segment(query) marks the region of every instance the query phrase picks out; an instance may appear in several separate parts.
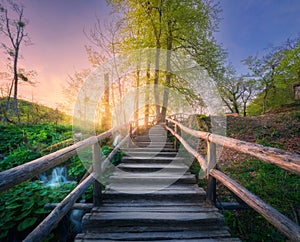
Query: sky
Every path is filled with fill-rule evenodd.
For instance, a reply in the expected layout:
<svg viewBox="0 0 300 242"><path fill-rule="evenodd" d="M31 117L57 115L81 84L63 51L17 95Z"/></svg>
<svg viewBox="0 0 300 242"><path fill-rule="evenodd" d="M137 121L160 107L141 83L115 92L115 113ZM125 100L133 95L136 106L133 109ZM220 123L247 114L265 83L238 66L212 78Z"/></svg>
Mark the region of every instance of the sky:
<svg viewBox="0 0 300 242"><path fill-rule="evenodd" d="M84 34L83 29L89 30L94 26L97 17L106 22L110 21L109 8L104 0L19 0L25 7L24 15L30 20L27 29L33 44L29 46L23 46L21 51L23 58L20 63L28 70L35 70L38 74L35 86L24 85L20 86L21 97L29 100L33 99L39 103L54 107L64 102L63 87L73 73L90 67L84 46L91 44ZM238 73L247 73L247 68L240 62L250 55L254 55L273 45L280 45L288 38L297 37L300 32L300 0L220 0L220 5L223 10L220 15L222 19L219 32L215 34L216 39L227 50L229 59L236 68ZM0 61L0 69L5 64L1 56Z"/></svg>

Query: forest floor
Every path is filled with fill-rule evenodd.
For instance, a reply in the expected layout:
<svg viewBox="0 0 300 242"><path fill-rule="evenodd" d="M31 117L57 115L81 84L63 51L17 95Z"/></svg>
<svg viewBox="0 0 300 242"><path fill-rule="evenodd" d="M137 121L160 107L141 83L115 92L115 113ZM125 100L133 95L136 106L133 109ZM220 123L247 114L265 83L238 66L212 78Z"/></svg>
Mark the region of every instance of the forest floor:
<svg viewBox="0 0 300 242"><path fill-rule="evenodd" d="M300 220L300 176L294 173L286 171L273 165L268 164L250 156L242 154L224 147L218 162L219 169L253 193L298 224ZM263 145L282 149L300 154L300 108L298 106L293 108L279 109L259 116L247 117L227 117L227 136L233 138ZM225 219L233 235L237 236L244 241L289 241L281 234L259 214L252 210L230 211L223 210ZM219 183L217 183L217 191L218 199L222 201L235 201L234 195Z"/></svg>
<svg viewBox="0 0 300 242"><path fill-rule="evenodd" d="M282 110L279 112L273 112L258 116L246 117L227 117L227 136L233 138L241 140L282 149L296 153L300 153L300 109L298 110ZM226 163L226 161L240 161L245 159L245 156L240 154L237 152L229 149L223 148L222 155L220 159L220 163Z"/></svg>

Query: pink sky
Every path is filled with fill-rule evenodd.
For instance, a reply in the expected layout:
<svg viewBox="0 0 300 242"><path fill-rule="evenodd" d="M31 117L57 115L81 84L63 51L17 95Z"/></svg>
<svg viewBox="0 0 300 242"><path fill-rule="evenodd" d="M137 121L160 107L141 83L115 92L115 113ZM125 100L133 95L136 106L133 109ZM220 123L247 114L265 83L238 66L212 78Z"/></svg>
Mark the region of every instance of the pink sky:
<svg viewBox="0 0 300 242"><path fill-rule="evenodd" d="M73 75L75 71L79 71L90 66L88 62L84 46L90 43L83 32L84 27L88 30L92 27L95 22L96 16L105 19L110 11L104 0L90 0L86 1L80 0L53 0L49 1L33 0L22 0L21 2L25 8L24 13L25 17L29 19L29 23L26 29L34 45L22 46L21 53L24 58L20 62L20 66L24 67L28 70L35 70L38 74L35 86L25 85L20 85L20 97L31 100L33 96L34 101L54 107L64 102L64 95L62 91L62 87L68 80L68 75ZM2 69L4 64L1 57L1 64Z"/></svg>

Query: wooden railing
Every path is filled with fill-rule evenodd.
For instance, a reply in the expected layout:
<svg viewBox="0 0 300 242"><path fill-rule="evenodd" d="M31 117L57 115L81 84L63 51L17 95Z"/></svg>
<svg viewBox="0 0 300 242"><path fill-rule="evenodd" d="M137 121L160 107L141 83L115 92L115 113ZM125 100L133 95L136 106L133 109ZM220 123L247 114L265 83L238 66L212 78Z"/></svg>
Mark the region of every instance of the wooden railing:
<svg viewBox="0 0 300 242"><path fill-rule="evenodd" d="M97 136L90 137L75 144L27 163L2 172L0 174L0 192L5 191L14 186L34 177L43 172L56 166L61 164L79 152L87 148L92 147L92 154L93 160L92 165L86 174L73 191L67 195L37 227L25 238L24 242L40 242L50 233L53 228L72 208L75 203L89 186L93 184L94 187L93 192L93 202L95 207L101 204L101 185L99 181L100 175L105 167L117 151L120 145L124 143L129 136L129 134L119 143L105 160L101 164L100 161L101 156L100 145L100 141L111 136L112 134L120 129L128 126L128 125L117 128L113 128Z"/></svg>
<svg viewBox="0 0 300 242"><path fill-rule="evenodd" d="M264 217L280 231L293 241L300 241L300 227L294 222L263 201L258 197L216 168L217 163L216 146L220 145L227 148L235 150L239 152L253 156L263 161L277 166L289 171L300 174L300 155L279 149L264 146L243 141L215 134L190 129L181 124L175 116L166 119L166 129L180 141L187 151L193 155L198 161L208 180L207 196L210 202L215 203L216 201L216 179L224 185L241 199L248 205L259 213ZM179 133L184 132L195 137L203 140L207 142L207 156L206 158L196 150L191 147L182 137Z"/></svg>

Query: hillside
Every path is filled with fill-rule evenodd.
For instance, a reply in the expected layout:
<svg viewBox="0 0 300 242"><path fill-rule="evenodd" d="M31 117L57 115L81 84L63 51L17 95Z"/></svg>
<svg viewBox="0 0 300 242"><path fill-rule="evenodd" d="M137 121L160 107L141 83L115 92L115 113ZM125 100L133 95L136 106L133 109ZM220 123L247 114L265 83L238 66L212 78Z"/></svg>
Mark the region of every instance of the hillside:
<svg viewBox="0 0 300 242"><path fill-rule="evenodd" d="M273 165L262 162L250 156L239 154L235 151L224 148L219 161L219 169L228 175L269 204L294 221L299 224L300 218L300 176L291 172L288 172ZM291 109L281 109L274 110L264 115L249 117L228 117L227 122L227 136L242 140L283 149L300 154L300 112L299 108L293 108ZM282 235L260 215L252 210L240 210L238 211L224 211L225 218L233 234L236 235L244 241L286 241L286 238ZM234 196L225 188L218 183L218 199L225 201L235 201Z"/></svg>
<svg viewBox="0 0 300 242"><path fill-rule="evenodd" d="M264 115L248 117L227 117L227 136L238 139L263 145L287 150L296 153L300 153L300 111L294 110L284 110L284 112L271 112ZM239 159L237 156L237 152L223 149L222 162L229 159L234 161Z"/></svg>
<svg viewBox="0 0 300 242"><path fill-rule="evenodd" d="M69 124L71 121L71 117L63 112L57 109L54 109L37 103L31 102L25 100L19 99L18 101L19 107L19 111L20 115L21 123L34 124L46 123L46 122L50 123L59 124ZM2 122L4 118L4 115L3 110L5 110L7 99L8 98L0 98L0 122ZM12 110L6 115L12 120L16 119L14 114Z"/></svg>

